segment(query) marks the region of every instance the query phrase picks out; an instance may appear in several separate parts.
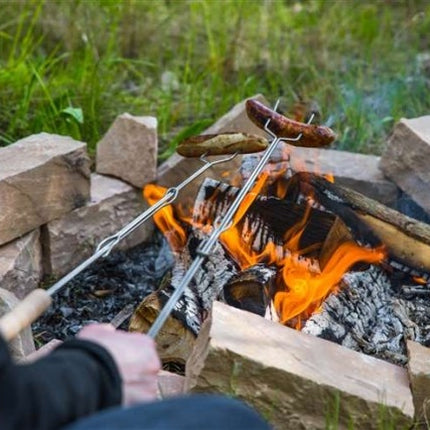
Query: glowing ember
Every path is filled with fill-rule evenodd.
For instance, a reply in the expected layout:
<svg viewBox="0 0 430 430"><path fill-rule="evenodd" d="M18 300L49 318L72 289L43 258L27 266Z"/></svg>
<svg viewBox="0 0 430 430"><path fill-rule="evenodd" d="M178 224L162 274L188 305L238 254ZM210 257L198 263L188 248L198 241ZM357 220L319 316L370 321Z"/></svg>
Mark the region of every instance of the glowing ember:
<svg viewBox="0 0 430 430"><path fill-rule="evenodd" d="M423 278L418 276L414 276L412 277L413 281L414 281L418 284L422 285L426 285L427 283L427 281Z"/></svg>
<svg viewBox="0 0 430 430"><path fill-rule="evenodd" d="M263 250L258 252L253 249L252 245L255 232L251 232L239 224L255 199L265 186L269 173L262 174L250 193L246 196L235 215L231 227L220 235L220 241L242 270L259 263L276 266L278 270L276 292L273 298L276 310L282 323L292 324L297 328L301 328L301 323L313 313L318 311L322 303L329 294L337 291L343 275L358 262L377 264L384 260L385 254L383 249L368 249L351 242L345 242L333 253L322 271L316 260L302 257L312 249L300 249L300 240L307 225L310 213L310 206L308 206L301 221L292 227L284 236L282 245L278 245L272 242L268 242ZM180 251L186 244L186 232L176 218L172 206L167 206L155 215L155 221L160 230L164 233L171 246L175 251ZM144 190L144 197L152 205L164 195L165 189L154 185L147 185ZM189 224L208 233L212 230L212 225L199 225L189 217L178 217L181 222Z"/></svg>

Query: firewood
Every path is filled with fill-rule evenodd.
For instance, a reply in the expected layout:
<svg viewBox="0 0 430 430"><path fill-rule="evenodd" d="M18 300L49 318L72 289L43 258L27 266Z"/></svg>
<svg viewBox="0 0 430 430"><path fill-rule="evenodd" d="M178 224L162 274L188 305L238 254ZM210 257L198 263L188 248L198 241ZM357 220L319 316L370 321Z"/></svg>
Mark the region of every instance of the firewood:
<svg viewBox="0 0 430 430"><path fill-rule="evenodd" d="M335 250L343 243L348 241L352 241L354 240L351 233L343 221L337 216L321 248L319 255L319 260L320 268L323 269Z"/></svg>
<svg viewBox="0 0 430 430"><path fill-rule="evenodd" d="M389 274L380 267L371 266L365 271L348 273L344 276L341 287L339 292L328 297L323 304L321 310L310 317L306 322L302 331L320 337L333 341L351 349L403 366L407 363L406 345L405 340L411 339L424 344L430 342L429 316L430 307L425 299L408 300L402 296L401 291L395 294Z"/></svg>
<svg viewBox="0 0 430 430"><path fill-rule="evenodd" d="M257 314L261 316L265 316L267 310L270 305L274 290L274 285L276 274L276 267L267 267L265 264L258 264L240 272L231 278L224 288L222 294L226 303L237 308Z"/></svg>
<svg viewBox="0 0 430 430"><path fill-rule="evenodd" d="M195 338L199 331L200 327L211 307L213 301L217 299L224 286L238 270L235 264L229 257L226 251L221 245L217 244L196 275L176 305L170 317L157 336L160 358L164 361L172 361L183 362L188 357ZM147 332L161 310L181 281L187 269L196 255L196 250L199 244L205 239L206 235L198 230L193 230L189 235L186 247L179 253L175 254L175 263L172 269L166 276L157 291L144 298L137 308L130 321L129 331Z"/></svg>
<svg viewBox="0 0 430 430"><path fill-rule="evenodd" d="M300 184L299 177L293 176L287 185L289 187L288 200L275 197L258 196L248 210L241 227L245 234L252 233L252 249L260 252L269 241L279 244L283 243L286 233L292 231L303 221L307 207L305 203L297 203L293 200L299 196L299 188ZM323 269L334 251L344 242L354 240L353 236L345 224L337 215L315 208L311 208L300 242L300 249L309 248L310 252L305 255L318 259L320 268ZM194 215L194 221L198 224L205 224L226 212L239 189L212 179L206 179L203 183L196 199Z"/></svg>
<svg viewBox="0 0 430 430"><path fill-rule="evenodd" d="M271 241L277 244L283 243L285 234L304 220L307 208L306 204L300 204L290 201L261 195L256 198L249 208L239 227L248 234L252 234L252 250L261 251ZM228 209L239 189L212 179L205 179L197 195L194 213L194 221L198 224L204 225L212 222L218 217L222 217ZM324 242L334 223L336 216L330 213L311 208L304 230L299 243L302 249L319 244L311 255L318 256L318 251Z"/></svg>
<svg viewBox="0 0 430 430"><path fill-rule="evenodd" d="M317 199L327 208L337 214L352 231L355 238L359 237L361 241L376 245L381 242L386 246L390 257L413 266L418 269L430 273L430 226L400 213L348 188L331 183L319 176L308 174L304 175L298 174L301 181L301 186L310 187L316 192Z"/></svg>
<svg viewBox="0 0 430 430"><path fill-rule="evenodd" d="M165 363L171 362L184 364L191 352L195 342L195 335L183 322L172 315L167 320L157 337L157 349L161 360ZM130 321L129 331L143 333L147 332L162 309L162 304L159 297L160 293L160 289L148 296L142 301L136 309Z"/></svg>
<svg viewBox="0 0 430 430"><path fill-rule="evenodd" d="M211 316L205 321L196 342L195 347L186 365L186 390L227 394L238 398L253 406L269 419L275 429L295 428L324 429L326 424L328 402L337 398L339 402L339 428L346 428L353 424L354 428L377 429L380 423L374 418L380 416L381 400L388 417L395 416L396 427L402 428L411 422L413 415L413 405L406 370L394 365L347 349L335 344L266 320L256 315L215 302Z"/></svg>

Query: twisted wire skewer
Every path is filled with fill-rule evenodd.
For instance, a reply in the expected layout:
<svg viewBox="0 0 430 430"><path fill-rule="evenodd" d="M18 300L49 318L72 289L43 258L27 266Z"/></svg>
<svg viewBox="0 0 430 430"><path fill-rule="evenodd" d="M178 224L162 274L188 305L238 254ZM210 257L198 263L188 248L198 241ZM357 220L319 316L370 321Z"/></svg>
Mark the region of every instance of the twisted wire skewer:
<svg viewBox="0 0 430 430"><path fill-rule="evenodd" d="M0 319L0 332L7 341L11 340L22 330L36 320L52 303L52 296L61 290L64 286L95 261L102 257L106 257L119 242L134 231L150 218L158 211L175 200L182 189L202 174L208 169L215 165L229 161L236 157L237 153L219 160L209 161L205 159L205 154L200 157L204 165L181 183L175 187L167 189L163 197L156 203L150 207L115 234L104 239L97 247L95 251L89 258L84 261L46 290L39 288L35 289L26 297L11 311Z"/></svg>

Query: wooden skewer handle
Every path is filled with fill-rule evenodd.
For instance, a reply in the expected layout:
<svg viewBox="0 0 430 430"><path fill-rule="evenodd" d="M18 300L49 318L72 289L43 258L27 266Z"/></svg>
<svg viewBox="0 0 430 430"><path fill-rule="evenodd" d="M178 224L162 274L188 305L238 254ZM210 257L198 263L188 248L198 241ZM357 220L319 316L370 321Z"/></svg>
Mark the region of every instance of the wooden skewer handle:
<svg viewBox="0 0 430 430"><path fill-rule="evenodd" d="M39 288L34 290L20 302L7 314L0 318L0 332L6 341L10 341L20 333L25 328L37 319L52 303L52 297L46 292L48 291Z"/></svg>

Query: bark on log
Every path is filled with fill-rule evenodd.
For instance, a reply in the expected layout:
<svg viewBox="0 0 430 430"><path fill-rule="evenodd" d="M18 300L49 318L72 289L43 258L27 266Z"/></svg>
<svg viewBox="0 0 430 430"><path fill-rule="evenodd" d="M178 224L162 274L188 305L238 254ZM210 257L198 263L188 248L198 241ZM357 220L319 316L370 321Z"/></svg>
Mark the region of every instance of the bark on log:
<svg viewBox="0 0 430 430"><path fill-rule="evenodd" d="M186 389L196 392L215 392L237 397L253 406L269 419L275 429L326 429L327 409L338 398L340 428L348 428L352 421L355 428L378 429L382 401L385 405L386 418L395 417L396 427L401 428L410 424L413 417L412 399L406 370L383 361L354 352L335 344L268 321L256 315L215 302L210 319L206 320L198 337L195 348L186 365Z"/></svg>
<svg viewBox="0 0 430 430"><path fill-rule="evenodd" d="M408 264L422 271L430 272L430 226L400 213L381 204L357 192L329 182L323 178L310 174L296 174L294 180L299 182L302 191L311 189L315 191L317 199L321 204L338 215L353 232L353 236L364 243L375 245L380 242L386 245L391 258Z"/></svg>
<svg viewBox="0 0 430 430"><path fill-rule="evenodd" d="M184 364L189 356L194 346L196 337L189 328L184 325L182 321L170 315L157 337L157 348L160 358L165 364L170 362ZM152 293L143 300L136 309L130 321L129 331L142 333L146 333L149 329L162 309L162 303L159 297L161 286L160 289Z"/></svg>
<svg viewBox="0 0 430 430"><path fill-rule="evenodd" d="M164 361L171 361L184 362L191 350L195 337L199 331L202 323L210 309L213 301L217 299L224 286L232 276L236 274L238 269L222 246L218 243L211 254L205 261L175 307L170 317L157 336L160 358ZM180 283L187 269L196 256L196 249L206 236L201 231L193 230L189 235L186 247L180 254L176 254L174 267L165 278L158 290L148 296L140 303L132 317L130 322L129 331L147 332L162 308Z"/></svg>

